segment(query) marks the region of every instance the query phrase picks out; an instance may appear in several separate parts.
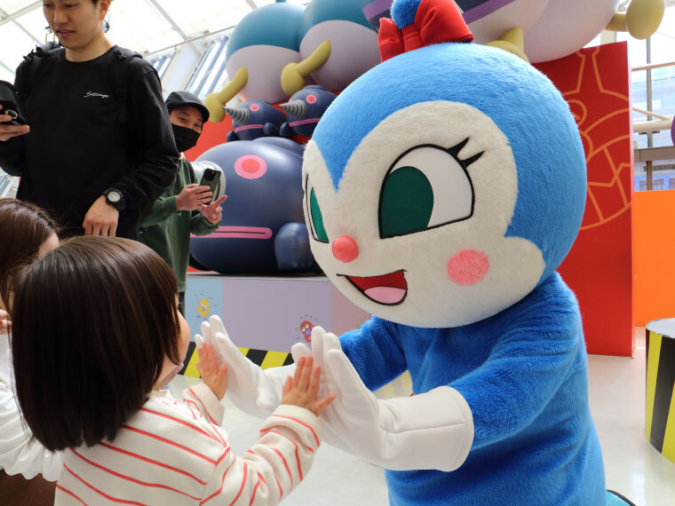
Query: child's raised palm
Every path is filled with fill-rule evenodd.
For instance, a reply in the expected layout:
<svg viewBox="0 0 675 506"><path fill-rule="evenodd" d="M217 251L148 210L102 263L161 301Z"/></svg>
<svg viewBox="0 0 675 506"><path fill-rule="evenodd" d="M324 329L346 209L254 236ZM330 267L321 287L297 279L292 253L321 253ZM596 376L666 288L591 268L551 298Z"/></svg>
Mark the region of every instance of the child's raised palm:
<svg viewBox="0 0 675 506"><path fill-rule="evenodd" d="M227 387L227 368L224 364L219 366L216 361L213 347L208 343L204 343L202 347L198 349L198 353L199 361L196 365L203 381L212 391L220 401L224 397Z"/></svg>
<svg viewBox="0 0 675 506"><path fill-rule="evenodd" d="M325 398L321 400L317 399L320 382L321 368L318 364L312 369L313 357L309 356L303 356L298 359L294 376L289 376L284 386L281 404L292 405L304 408L312 412L315 416L319 416L324 409L333 402L337 394L331 393Z"/></svg>
<svg viewBox="0 0 675 506"><path fill-rule="evenodd" d="M0 309L0 334L10 334L12 327L11 321L9 315L6 311Z"/></svg>

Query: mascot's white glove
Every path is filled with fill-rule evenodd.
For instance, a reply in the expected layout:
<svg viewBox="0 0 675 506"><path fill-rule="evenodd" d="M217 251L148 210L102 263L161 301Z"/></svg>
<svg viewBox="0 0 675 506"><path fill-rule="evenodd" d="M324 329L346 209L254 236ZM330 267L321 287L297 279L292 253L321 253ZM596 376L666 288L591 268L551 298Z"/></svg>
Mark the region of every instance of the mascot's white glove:
<svg viewBox="0 0 675 506"><path fill-rule="evenodd" d="M302 356L313 356L313 364L321 366L320 388L318 394L319 400L327 397L329 393L337 393L337 391L330 388L327 382L327 377L325 359L328 352L332 350L342 351L339 339L335 334L326 332L322 327L317 326L312 328L311 341L312 345L311 349L304 344L298 343L292 347L292 355L295 362ZM323 423L323 432L324 440L330 445L350 453L354 453L351 448L345 441L339 431L339 426L332 426L330 417L324 416L327 410L324 410L321 419Z"/></svg>
<svg viewBox="0 0 675 506"><path fill-rule="evenodd" d="M321 366L322 371L318 396L319 399L325 398L331 391L328 389L325 370L325 357L329 350L341 350L340 340L335 334L326 332L322 327L317 326L312 329L311 339L312 345L311 349L303 343L295 344L292 348L292 355L295 363L297 362L300 356L313 356L313 364Z"/></svg>
<svg viewBox="0 0 675 506"><path fill-rule="evenodd" d="M338 446L343 448L347 446L350 452L369 462L391 470L434 469L444 471L454 471L465 461L472 446L474 431L472 413L465 399L453 388L444 386L416 396L379 401L366 387L342 350L334 348L329 336L323 346L325 369L328 390L337 393L337 399L323 412L321 417L332 430L326 433L328 443L333 444L328 435L339 434L342 440ZM313 348L317 345L313 338Z"/></svg>
<svg viewBox="0 0 675 506"><path fill-rule="evenodd" d="M207 322L203 322L201 326L202 336L196 334L195 339L198 348L205 342L212 345L218 364L225 364L227 368L227 395L238 408L251 415L264 418L270 415L280 404L283 386L287 376L292 375L295 369L295 365L267 369L263 371L259 366L247 359L231 341L220 318L214 315Z"/></svg>

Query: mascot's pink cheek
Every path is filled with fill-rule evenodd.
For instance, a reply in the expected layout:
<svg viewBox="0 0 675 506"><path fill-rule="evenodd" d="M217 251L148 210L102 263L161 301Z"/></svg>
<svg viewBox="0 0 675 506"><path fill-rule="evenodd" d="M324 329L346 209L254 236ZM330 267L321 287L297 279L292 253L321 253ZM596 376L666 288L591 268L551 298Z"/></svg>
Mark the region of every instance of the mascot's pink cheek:
<svg viewBox="0 0 675 506"><path fill-rule="evenodd" d="M449 278L454 282L460 285L466 286L474 284L482 280L488 272L490 268L489 260L485 254L481 252L473 250L463 250L452 257L448 262L447 269Z"/></svg>

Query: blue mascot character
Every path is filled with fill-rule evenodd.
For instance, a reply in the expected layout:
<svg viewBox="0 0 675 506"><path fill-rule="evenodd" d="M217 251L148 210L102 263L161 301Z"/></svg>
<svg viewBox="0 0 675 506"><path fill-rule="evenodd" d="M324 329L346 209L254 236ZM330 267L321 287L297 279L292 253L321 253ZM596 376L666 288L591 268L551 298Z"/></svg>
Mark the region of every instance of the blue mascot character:
<svg viewBox="0 0 675 506"><path fill-rule="evenodd" d="M310 250L308 232L303 220L301 175L302 159L302 147L287 138L261 138L254 141L241 141L222 144L211 149L201 155L198 160L216 163L223 171L227 180L228 212L224 215L223 222L216 232L203 238L193 238L191 242L191 254L197 262L205 268L224 274L276 274L282 272L316 272L318 269Z"/></svg>
<svg viewBox="0 0 675 506"><path fill-rule="evenodd" d="M337 392L338 398L324 413L327 441L385 469L392 506L442 505L597 506L605 503L604 473L600 447L588 405L587 357L578 303L556 270L573 245L583 217L586 193L586 165L581 140L569 107L552 83L532 66L503 50L467 43L472 38L454 2L447 0L396 0L391 8L394 22L383 20L379 34L383 62L349 86L330 106L306 147L303 165L306 214L314 257L327 276L353 303L375 316L361 327L338 338L317 327L312 332L312 349L295 348L294 355L312 353L327 375L324 390ZM201 330L218 345L220 358L229 363L238 387L227 393L250 413L267 414L278 401L283 369L262 371L246 361L227 338L217 317ZM380 401L371 393L408 370L412 378L414 396Z"/></svg>
<svg viewBox="0 0 675 506"><path fill-rule="evenodd" d="M286 122L286 117L284 113L266 101L258 100L243 103L240 107L224 107L225 112L232 117L232 122L233 130L228 133L226 138L227 142L242 140L246 140L251 141L264 136L279 136L281 126Z"/></svg>
<svg viewBox="0 0 675 506"><path fill-rule="evenodd" d="M286 112L286 122L282 126L280 132L282 136L287 137L298 135L305 137L311 137L319 121L329 106L336 98L336 94L326 91L321 85L310 85L292 96L289 102L279 105Z"/></svg>

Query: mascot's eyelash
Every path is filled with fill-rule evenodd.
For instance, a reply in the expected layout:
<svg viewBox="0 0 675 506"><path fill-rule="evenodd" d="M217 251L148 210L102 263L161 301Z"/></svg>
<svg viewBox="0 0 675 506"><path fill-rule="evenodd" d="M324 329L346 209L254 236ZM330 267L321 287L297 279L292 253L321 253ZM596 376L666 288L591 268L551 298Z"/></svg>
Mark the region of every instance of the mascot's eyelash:
<svg viewBox="0 0 675 506"><path fill-rule="evenodd" d="M458 163L466 169L472 164L482 157L485 151L481 151L475 155L463 160L459 158L459 153L466 145L470 141L469 137L468 137L462 141L454 146L449 148L446 150L452 157L456 159Z"/></svg>

